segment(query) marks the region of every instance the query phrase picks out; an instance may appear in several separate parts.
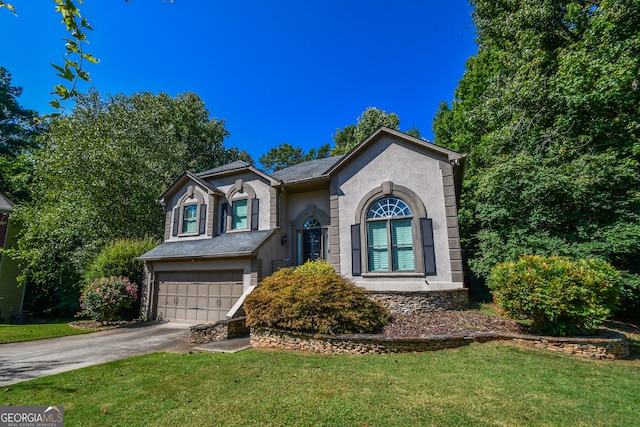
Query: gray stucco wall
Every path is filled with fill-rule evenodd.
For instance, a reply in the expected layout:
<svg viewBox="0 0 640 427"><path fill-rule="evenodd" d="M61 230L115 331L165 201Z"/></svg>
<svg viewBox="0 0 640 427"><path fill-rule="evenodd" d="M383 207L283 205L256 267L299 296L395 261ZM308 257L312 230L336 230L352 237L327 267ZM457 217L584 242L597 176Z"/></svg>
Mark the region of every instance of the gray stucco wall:
<svg viewBox="0 0 640 427"><path fill-rule="evenodd" d="M338 215L334 220L338 230L336 234L340 244L339 266L341 273L366 289L377 291L389 290L406 291L424 291L462 288L462 281L453 281L452 277L442 172L440 166L441 161L447 162L447 159L428 150L386 136L367 147L367 150L338 172L332 180L332 195L338 208L332 211ZM437 275L424 277L417 274L370 275L352 276L351 243L350 235L351 225L357 223L356 212L359 202L373 189L380 186L385 181L410 189L423 201L428 217L432 219L436 259ZM364 259L366 261L366 249L363 247Z"/></svg>

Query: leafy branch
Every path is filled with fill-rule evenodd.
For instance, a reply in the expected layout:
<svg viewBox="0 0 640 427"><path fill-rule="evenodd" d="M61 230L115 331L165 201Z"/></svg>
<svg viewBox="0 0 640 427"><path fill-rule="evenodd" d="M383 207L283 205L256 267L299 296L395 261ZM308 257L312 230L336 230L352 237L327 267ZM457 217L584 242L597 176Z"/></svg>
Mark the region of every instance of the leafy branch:
<svg viewBox="0 0 640 427"><path fill-rule="evenodd" d="M70 36L64 39L66 52L63 56L64 61L63 65L51 64L57 71L57 75L63 79L70 82L68 86L61 84L56 85L51 93L57 97L49 102L51 106L64 112L70 99L74 97L78 94L76 87L79 80L90 81L89 74L83 67L84 60L93 63L97 63L100 61L89 53L84 51L83 46L87 42L86 37L86 31L93 30L86 19L81 16L80 12L73 0L54 0L56 7L56 12L62 16L62 21L65 25L66 29ZM0 8L6 8L16 16L18 16L14 6L11 4L0 0ZM82 3L82 0L77 0L78 3ZM64 107L60 104L64 101Z"/></svg>
<svg viewBox="0 0 640 427"><path fill-rule="evenodd" d="M98 59L83 50L83 44L88 43L86 39L86 30L93 30L85 18L82 17L79 10L72 0L53 0L56 4L56 12L62 15L63 21L70 36L69 38L64 38L66 51L63 65L51 64L58 72L57 75L63 79L71 82L69 87L62 84L55 85L53 94L58 97L48 103L56 109L61 109L61 101L66 101L61 111L64 111L70 99L77 95L76 86L79 80L90 81L89 74L83 68L83 63L85 60L93 63L99 63ZM77 0L80 4L82 0Z"/></svg>

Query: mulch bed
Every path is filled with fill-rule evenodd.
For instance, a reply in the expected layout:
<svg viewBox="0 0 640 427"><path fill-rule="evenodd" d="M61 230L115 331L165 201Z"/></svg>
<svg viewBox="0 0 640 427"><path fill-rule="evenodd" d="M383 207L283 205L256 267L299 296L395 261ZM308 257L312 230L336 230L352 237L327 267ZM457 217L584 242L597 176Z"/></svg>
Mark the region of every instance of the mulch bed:
<svg viewBox="0 0 640 427"><path fill-rule="evenodd" d="M396 337L417 337L429 335L446 335L485 332L523 334L528 333L528 328L514 320L485 315L475 311L436 311L438 312L419 313L403 315L395 315L385 327L381 335Z"/></svg>

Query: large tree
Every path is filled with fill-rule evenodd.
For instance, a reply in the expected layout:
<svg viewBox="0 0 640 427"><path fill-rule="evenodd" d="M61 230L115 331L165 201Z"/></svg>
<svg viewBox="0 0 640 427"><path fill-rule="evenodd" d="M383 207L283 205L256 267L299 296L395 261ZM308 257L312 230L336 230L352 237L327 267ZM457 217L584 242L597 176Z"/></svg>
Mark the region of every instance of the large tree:
<svg viewBox="0 0 640 427"><path fill-rule="evenodd" d="M17 99L22 94L22 88L11 85L11 75L4 67L0 66L0 192L17 202L28 197L28 189L25 184L29 181L30 165L27 155L35 148L34 135L42 130L42 125L38 125L36 121L37 115L35 111L24 109L19 103Z"/></svg>
<svg viewBox="0 0 640 427"><path fill-rule="evenodd" d="M302 162L329 157L330 145L326 144L322 146L317 150L313 148L306 153L301 147L294 147L288 143L284 143L279 146L271 149L266 153L259 157L259 162L266 172L273 172Z"/></svg>
<svg viewBox="0 0 640 427"><path fill-rule="evenodd" d="M478 34L479 53L468 60L466 72L457 89L451 106L442 103L434 122L435 143L469 153L460 217L471 267L477 275L486 276L490 268L498 262L514 259L525 253L605 258L627 274L628 283L639 284L640 252L640 0L607 0L600 2L545 0L473 0L474 18Z"/></svg>
<svg viewBox="0 0 640 427"><path fill-rule="evenodd" d="M164 212L155 199L185 170L200 171L221 165L247 155L224 147L223 140L227 133L223 120L211 119L201 99L193 93L186 93L173 98L165 94L138 93L131 96L117 95L104 98L94 91L77 97L77 103L71 114L52 119L49 130L43 134L41 141L42 148L34 154L35 176L33 186L33 202L18 206L17 217L24 224L15 255L23 268L21 280L34 297L30 302L36 310L62 301L71 307L77 303L79 279L85 266L106 242L118 238L137 238L162 235Z"/></svg>
<svg viewBox="0 0 640 427"><path fill-rule="evenodd" d="M331 152L332 155L338 155L345 154L358 144L364 140L378 128L384 126L396 130L400 130L400 120L396 113L387 113L374 107L368 107L358 118L356 124L347 125L342 129L337 129L336 133L333 137L335 145ZM420 137L419 129L413 127L406 132L413 136Z"/></svg>

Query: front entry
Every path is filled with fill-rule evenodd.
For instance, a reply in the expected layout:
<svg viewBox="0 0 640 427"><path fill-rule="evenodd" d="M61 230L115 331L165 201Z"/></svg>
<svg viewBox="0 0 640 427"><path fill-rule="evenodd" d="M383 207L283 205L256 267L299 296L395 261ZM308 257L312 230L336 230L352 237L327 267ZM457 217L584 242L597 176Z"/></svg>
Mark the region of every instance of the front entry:
<svg viewBox="0 0 640 427"><path fill-rule="evenodd" d="M303 231L303 262L309 261L313 261L321 258L322 248L321 239L322 233L322 229L307 229Z"/></svg>

